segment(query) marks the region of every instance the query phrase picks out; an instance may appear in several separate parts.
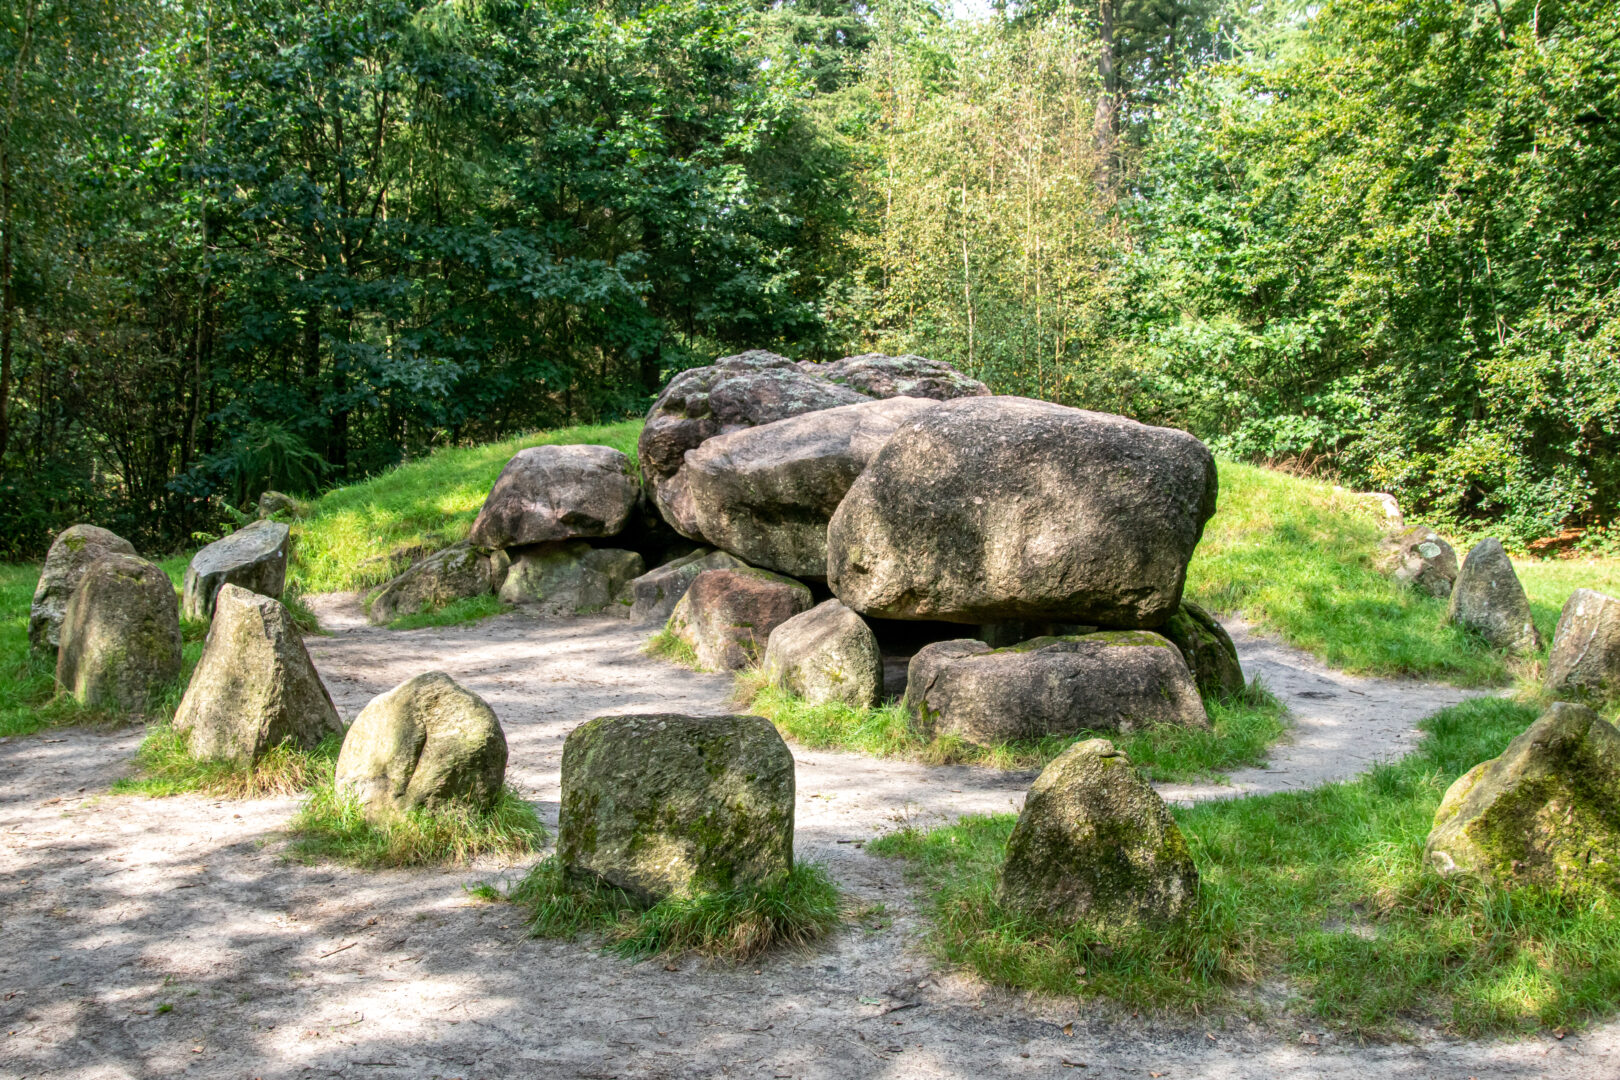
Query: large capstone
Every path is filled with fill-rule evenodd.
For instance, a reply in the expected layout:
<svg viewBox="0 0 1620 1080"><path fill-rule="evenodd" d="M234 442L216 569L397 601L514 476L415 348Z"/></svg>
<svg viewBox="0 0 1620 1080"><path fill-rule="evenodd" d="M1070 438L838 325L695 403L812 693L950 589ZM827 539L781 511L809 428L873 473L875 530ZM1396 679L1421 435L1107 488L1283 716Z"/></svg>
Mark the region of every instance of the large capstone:
<svg viewBox="0 0 1620 1080"><path fill-rule="evenodd" d="M1201 695L1212 700L1227 701L1240 697L1246 689L1246 683L1235 645L1224 627L1207 611L1196 603L1184 600L1177 613L1158 631L1180 650Z"/></svg>
<svg viewBox="0 0 1620 1080"><path fill-rule="evenodd" d="M375 625L385 625L400 617L440 608L456 600L484 595L497 591L504 582L511 561L504 551L484 549L464 541L419 560L386 584L372 600L368 612L368 620Z"/></svg>
<svg viewBox="0 0 1620 1080"><path fill-rule="evenodd" d="M1532 619L1529 601L1507 554L1498 539L1488 538L1474 545L1466 557L1452 589L1448 615L1450 621L1477 633L1493 646L1510 652L1529 653L1539 650L1541 639Z"/></svg>
<svg viewBox="0 0 1620 1080"><path fill-rule="evenodd" d="M215 594L228 582L262 595L279 598L283 593L288 554L290 531L288 524L271 520L258 520L201 549L192 559L184 579L182 610L187 618L204 619L211 617Z"/></svg>
<svg viewBox="0 0 1620 1080"><path fill-rule="evenodd" d="M93 525L75 524L58 535L48 550L31 604L28 628L30 648L41 656L54 657L59 643L60 627L68 601L91 564L104 555L111 554L135 555L136 551L129 542L111 531Z"/></svg>
<svg viewBox="0 0 1620 1080"><path fill-rule="evenodd" d="M697 576L675 608L666 626L674 635L694 649L700 666L710 670L741 670L759 660L773 630L793 616L810 609L812 597L809 588L796 581L761 569L708 569Z"/></svg>
<svg viewBox="0 0 1620 1080"><path fill-rule="evenodd" d="M747 564L726 552L700 548L632 579L620 595L620 601L629 599L628 616L634 621L649 621L666 622L696 577L707 569L746 569Z"/></svg>
<svg viewBox="0 0 1620 1080"><path fill-rule="evenodd" d="M1477 765L1451 785L1437 810L1425 850L1425 861L1443 875L1466 875L1502 886L1531 884L1560 889L1594 886L1620 892L1620 731L1584 706L1556 702L1496 758Z"/></svg>
<svg viewBox="0 0 1620 1080"><path fill-rule="evenodd" d="M1046 637L999 649L966 639L929 644L910 661L905 702L921 737L953 736L980 746L1052 736L1071 736L1084 731L1134 732L1158 725L1201 728L1209 723L1196 686L1179 650L1161 635L1144 631L1115 631L1068 637Z"/></svg>
<svg viewBox="0 0 1620 1080"><path fill-rule="evenodd" d="M1566 700L1610 701L1620 696L1620 601L1591 589L1576 589L1564 604L1554 637L1547 665L1546 690L1549 696Z"/></svg>
<svg viewBox="0 0 1620 1080"><path fill-rule="evenodd" d="M1124 418L1009 396L945 401L899 429L855 482L831 519L828 531L828 581L835 595L856 611L874 617L980 623L1030 619L1133 628L1161 626L1179 606L1189 558L1216 503L1214 460L1203 443L1185 432L1143 425Z"/></svg>
<svg viewBox="0 0 1620 1080"><path fill-rule="evenodd" d="M86 568L64 611L56 669L56 684L84 704L141 715L155 706L181 673L182 659L178 604L171 581L159 566L130 554L115 553L102 556Z"/></svg>
<svg viewBox="0 0 1620 1080"><path fill-rule="evenodd" d="M769 635L763 667L768 682L813 704L838 702L862 709L878 704L884 685L883 659L875 635L864 619L834 598L779 624Z"/></svg>
<svg viewBox="0 0 1620 1080"><path fill-rule="evenodd" d="M1049 764L1031 787L1009 841L997 893L997 903L1009 910L1064 925L1083 923L1104 934L1184 920L1197 911L1199 878L1188 845L1165 804L1124 753L1102 738L1076 743Z"/></svg>
<svg viewBox="0 0 1620 1080"><path fill-rule="evenodd" d="M598 612L609 606L630 582L644 572L644 565L640 556L634 552L617 549L592 547L583 541L568 541L511 550L512 561L498 594L506 603L532 605L542 614L567 615Z"/></svg>
<svg viewBox="0 0 1620 1080"><path fill-rule="evenodd" d="M938 406L935 402L909 397L835 407L713 437L685 456L684 474L691 519L699 536L753 564L799 577L823 578L826 574L827 524L853 482L899 427Z"/></svg>
<svg viewBox="0 0 1620 1080"><path fill-rule="evenodd" d="M783 879L792 868L795 791L793 756L772 724L758 716L693 716L655 714L598 717L568 734L562 757L558 858L571 878L616 886L646 903L711 891L769 885Z"/></svg>
<svg viewBox="0 0 1620 1080"><path fill-rule="evenodd" d="M466 808L488 811L496 801L503 785L508 746L496 715L483 699L442 672L429 672L410 679L372 700L358 715L345 736L336 767L335 782L339 791L358 798L368 819L383 820L409 810Z"/></svg>
<svg viewBox="0 0 1620 1080"><path fill-rule="evenodd" d="M614 448L596 445L553 445L525 448L510 459L493 486L468 536L471 543L486 548L499 549L581 538L614 537L626 527L641 495L629 458Z"/></svg>
<svg viewBox="0 0 1620 1080"><path fill-rule="evenodd" d="M1459 571L1455 551L1445 539L1431 529L1422 525L1390 533L1384 540L1381 568L1397 582L1440 599L1449 597Z"/></svg>
<svg viewBox="0 0 1620 1080"><path fill-rule="evenodd" d="M817 376L858 391L874 398L887 399L901 396L939 400L990 395L990 390L984 383L966 376L947 363L913 355L860 354L824 364L801 363L799 368Z"/></svg>
<svg viewBox="0 0 1620 1080"><path fill-rule="evenodd" d="M226 583L216 594L213 617L201 656L174 718L174 727L187 736L191 753L198 758L228 760L248 765L282 743L306 750L315 748L325 736L343 733L342 723L289 614L279 601Z"/></svg>
<svg viewBox="0 0 1620 1080"><path fill-rule="evenodd" d="M792 360L772 353L757 350L719 359L714 364L685 371L673 378L652 405L638 443L638 455L645 483L664 519L687 537L701 537L692 518L682 467L686 453L712 437L810 412L871 400L865 395L799 370Z"/></svg>

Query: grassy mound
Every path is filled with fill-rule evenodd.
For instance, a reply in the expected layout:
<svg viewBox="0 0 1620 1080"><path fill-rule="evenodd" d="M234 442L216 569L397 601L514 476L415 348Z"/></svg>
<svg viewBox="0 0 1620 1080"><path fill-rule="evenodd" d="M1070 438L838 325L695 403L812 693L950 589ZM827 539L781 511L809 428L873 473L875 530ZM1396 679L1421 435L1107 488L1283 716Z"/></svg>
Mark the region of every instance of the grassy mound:
<svg viewBox="0 0 1620 1080"><path fill-rule="evenodd" d="M1414 754L1356 780L1305 792L1223 802L1175 811L1202 875L1201 916L1189 929L1110 940L1088 928L1045 925L998 908L993 890L1015 815L975 817L935 830L903 830L867 844L867 852L907 859L909 874L929 891L933 948L946 960L967 966L994 983L1053 994L1110 999L1132 1008L1188 1012L1245 1007L1247 985L1281 980L1296 997L1293 1007L1355 1035L1400 1036L1412 1023L1429 1020L1465 1036L1569 1025L1613 1013L1620 1002L1620 905L1611 897L1570 897L1533 889L1506 892L1442 880L1420 864L1435 808L1448 784L1473 764L1496 755L1535 718L1535 709L1521 703L1486 697L1453 707L1423 722L1426 738Z"/></svg>
<svg viewBox="0 0 1620 1080"><path fill-rule="evenodd" d="M357 800L335 789L329 770L312 791L289 827L294 855L309 862L327 859L368 868L417 866L448 863L462 865L484 856L516 858L533 853L545 838L545 831L532 806L508 786L502 789L493 808L487 812L458 808L413 810L379 825L367 821Z"/></svg>
<svg viewBox="0 0 1620 1080"><path fill-rule="evenodd" d="M736 961L747 959L776 947L805 945L829 932L840 922L841 902L835 885L819 865L797 863L782 883L766 887L709 892L690 897L672 897L646 908L621 891L601 884L581 884L568 880L554 856L540 861L507 898L533 910L531 928L535 936L571 938L587 932L599 936L608 950L629 958L696 952L703 956Z"/></svg>
<svg viewBox="0 0 1620 1080"><path fill-rule="evenodd" d="M195 758L190 752L186 737L165 721L151 726L136 753L138 775L116 781L112 787L113 793L163 797L195 792L217 797L246 799L291 794L310 788L332 772L341 744L341 737L330 735L310 752L284 744L272 748L257 761L248 766L232 761Z"/></svg>

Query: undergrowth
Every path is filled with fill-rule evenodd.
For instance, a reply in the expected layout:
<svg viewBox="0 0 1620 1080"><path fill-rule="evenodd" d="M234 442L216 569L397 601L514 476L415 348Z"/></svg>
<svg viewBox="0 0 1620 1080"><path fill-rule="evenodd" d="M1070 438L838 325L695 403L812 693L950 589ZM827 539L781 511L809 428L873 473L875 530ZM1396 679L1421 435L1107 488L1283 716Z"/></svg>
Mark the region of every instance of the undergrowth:
<svg viewBox="0 0 1620 1080"><path fill-rule="evenodd" d="M414 866L446 863L465 864L483 856L516 858L532 853L545 838L545 830L531 804L505 785L488 812L462 806L411 810L376 823L367 819L357 798L336 788L329 772L313 788L289 827L293 855L305 861L332 860L369 868Z"/></svg>
<svg viewBox="0 0 1620 1080"><path fill-rule="evenodd" d="M703 671L694 646L679 636L667 626L651 636L643 647L644 654L663 659L694 671Z"/></svg>
<svg viewBox="0 0 1620 1080"><path fill-rule="evenodd" d="M841 901L836 887L820 865L797 863L781 883L669 897L649 907L637 903L629 894L605 884L570 880L554 856L540 861L507 897L532 910L531 929L535 936L569 938L588 933L598 935L606 949L629 959L694 952L710 958L742 961L779 946L804 946L830 932L841 919Z"/></svg>
<svg viewBox="0 0 1620 1080"><path fill-rule="evenodd" d="M1478 762L1495 756L1536 717L1534 708L1517 701L1483 697L1440 712L1421 725L1427 733L1417 752L1355 780L1304 792L1217 802L1174 811L1202 875L1200 914L1188 927L1111 939L1088 928L1049 925L1003 910L993 893L1014 815L977 816L933 830L905 829L867 844L868 853L907 859L908 874L928 890L932 946L942 957L999 984L1056 995L1107 998L1130 1008L1188 1012L1245 1007L1247 985L1281 980L1295 996L1289 1007L1356 1035L1398 1037L1425 1020L1466 1036L1573 1025L1614 1012L1620 996L1620 905L1609 896L1563 896L1533 888L1504 891L1442 879L1422 866L1421 853L1439 800L1451 781Z"/></svg>
<svg viewBox="0 0 1620 1080"><path fill-rule="evenodd" d="M494 593L461 598L438 607L398 617L387 624L390 629L403 630L464 625L513 610L513 606L503 603Z"/></svg>
<svg viewBox="0 0 1620 1080"><path fill-rule="evenodd" d="M150 726L136 754L137 775L116 781L111 790L116 794L133 794L159 798L194 792L222 798L245 799L291 794L308 789L331 773L341 744L341 736L330 735L313 750L302 750L286 742L271 748L252 765L226 760L196 758L190 751L186 735L165 721Z"/></svg>

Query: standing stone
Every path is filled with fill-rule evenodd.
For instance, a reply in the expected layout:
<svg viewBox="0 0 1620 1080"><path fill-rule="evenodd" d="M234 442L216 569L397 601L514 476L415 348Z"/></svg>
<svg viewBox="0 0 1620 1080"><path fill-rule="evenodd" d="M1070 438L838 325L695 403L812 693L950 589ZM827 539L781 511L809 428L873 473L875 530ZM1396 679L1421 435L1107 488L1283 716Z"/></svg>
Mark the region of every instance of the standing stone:
<svg viewBox="0 0 1620 1080"><path fill-rule="evenodd" d="M914 355L860 354L824 364L800 363L801 369L834 383L846 386L874 398L888 399L902 396L938 400L990 395L990 390L985 384L962 374L949 364Z"/></svg>
<svg viewBox="0 0 1620 1080"><path fill-rule="evenodd" d="M666 627L695 650L699 665L708 670L741 670L759 659L773 630L792 617L811 608L811 590L800 583L761 569L710 569L697 576L672 613Z"/></svg>
<svg viewBox="0 0 1620 1080"><path fill-rule="evenodd" d="M490 594L503 584L511 562L504 551L483 549L463 541L419 560L386 584L372 600L368 612L368 621L375 625L385 625L400 617L438 608L456 600Z"/></svg>
<svg viewBox="0 0 1620 1080"><path fill-rule="evenodd" d="M570 878L614 885L649 905L667 897L772 884L783 879L792 868L795 789L793 754L770 722L758 716L690 716L654 714L599 717L573 730L566 739L562 758L558 858Z"/></svg>
<svg viewBox="0 0 1620 1080"><path fill-rule="evenodd" d="M60 628L67 603L91 564L105 554L135 555L136 551L129 542L111 531L93 525L75 524L57 536L48 551L32 601L28 629L30 647L35 653L54 657L59 643Z"/></svg>
<svg viewBox="0 0 1620 1080"><path fill-rule="evenodd" d="M288 554L290 530L287 524L270 520L258 520L203 548L193 557L184 579L182 611L188 619L206 619L211 616L215 595L224 584L230 583L263 595L279 598L283 592Z"/></svg>
<svg viewBox="0 0 1620 1080"><path fill-rule="evenodd" d="M1620 695L1620 601L1590 589L1576 589L1565 603L1556 630L1547 665L1546 690L1549 696L1562 699L1586 699L1596 702L1609 701Z"/></svg>
<svg viewBox="0 0 1620 1080"><path fill-rule="evenodd" d="M629 458L612 447L593 445L553 445L525 448L510 459L493 486L468 536L471 543L480 547L498 549L580 538L615 536L625 528L641 496Z"/></svg>
<svg viewBox="0 0 1620 1080"><path fill-rule="evenodd" d="M640 556L634 552L607 548L594 548L583 541L568 541L513 550L511 565L500 588L500 598L507 603L533 605L541 614L570 615L598 612L612 604L630 581L643 573L644 565Z"/></svg>
<svg viewBox="0 0 1620 1080"><path fill-rule="evenodd" d="M414 677L372 700L358 715L346 734L335 769L336 788L359 799L369 820L379 821L410 810L464 807L485 811L493 807L503 786L508 753L504 733L494 713L483 699L442 672L430 672Z"/></svg>
<svg viewBox="0 0 1620 1080"><path fill-rule="evenodd" d="M130 554L115 553L102 556L87 568L67 604L61 626L56 672L57 685L86 705L141 715L157 704L181 673L182 661L178 605L171 581L159 566Z"/></svg>
<svg viewBox="0 0 1620 1080"><path fill-rule="evenodd" d="M1431 529L1421 525L1392 533L1383 540L1384 555L1380 567L1397 582L1440 599L1449 597L1458 574L1458 565L1455 551L1447 541Z"/></svg>
<svg viewBox="0 0 1620 1080"><path fill-rule="evenodd" d="M878 704L883 688L883 661L874 632L860 616L833 598L778 625L769 636L763 668L770 683L815 704L838 702L862 709Z"/></svg>
<svg viewBox="0 0 1620 1080"><path fill-rule="evenodd" d="M629 582L620 599L629 598L628 615L634 621L649 621L666 622L677 604L699 574L708 569L747 569L747 564L728 553L707 548L701 548L643 574Z"/></svg>
<svg viewBox="0 0 1620 1080"><path fill-rule="evenodd" d="M1501 886L1529 884L1558 889L1594 886L1620 892L1620 731L1586 707L1555 702L1536 722L1512 741L1500 757L1475 766L1448 789L1436 813L1424 860L1442 875L1467 875Z"/></svg>
<svg viewBox="0 0 1620 1080"><path fill-rule="evenodd" d="M1199 878L1187 844L1166 805L1124 754L1102 738L1076 743L1049 764L1031 788L1009 840L996 898L1004 908L1063 925L1084 923L1101 934L1185 920L1197 911Z"/></svg>
<svg viewBox="0 0 1620 1080"><path fill-rule="evenodd" d="M949 734L979 746L1096 731L1134 732L1158 725L1205 728L1209 722L1196 687L1178 648L1157 634L1141 631L1115 631L1072 637L1039 638L999 650L966 639L931 644L914 655L909 667L905 702L919 734L926 739Z"/></svg>
<svg viewBox="0 0 1620 1080"><path fill-rule="evenodd" d="M279 601L227 583L216 594L214 614L200 659L174 718L174 728L187 735L191 754L200 759L231 760L248 766L274 747L287 742L304 751L314 749L326 735L343 733L341 721L289 614Z"/></svg>
<svg viewBox="0 0 1620 1080"><path fill-rule="evenodd" d="M827 524L852 483L899 427L936 407L936 402L907 397L835 407L713 437L686 455L684 469L692 521L705 540L755 565L800 577L823 578L826 574Z"/></svg>
<svg viewBox="0 0 1620 1080"><path fill-rule="evenodd" d="M1209 699L1220 701L1236 700L1246 691L1246 682L1236 648L1226 630L1210 613L1194 602L1184 600L1178 611L1159 632L1180 650L1201 695Z"/></svg>
<svg viewBox="0 0 1620 1080"><path fill-rule="evenodd" d="M1187 563L1216 502L1216 471L1208 448L1185 432L1143 425L1128 419L1015 397L968 397L942 403L899 429L850 488L828 527L828 582L834 594L857 612L874 617L984 624L1016 620L1067 622L1133 628L1162 626L1180 604Z"/></svg>
<svg viewBox="0 0 1620 1080"><path fill-rule="evenodd" d="M1533 653L1541 648L1541 640L1532 620L1530 605L1510 559L1497 539L1488 538L1476 544L1467 555L1453 587L1448 614L1449 621L1475 631L1495 647L1517 653Z"/></svg>

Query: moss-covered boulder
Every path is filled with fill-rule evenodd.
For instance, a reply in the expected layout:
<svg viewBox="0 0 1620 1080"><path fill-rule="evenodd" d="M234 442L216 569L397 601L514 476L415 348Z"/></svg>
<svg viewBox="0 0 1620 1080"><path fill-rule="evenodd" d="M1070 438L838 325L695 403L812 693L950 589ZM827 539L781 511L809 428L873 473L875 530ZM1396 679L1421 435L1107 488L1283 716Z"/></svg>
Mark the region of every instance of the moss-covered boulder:
<svg viewBox="0 0 1620 1080"><path fill-rule="evenodd" d="M1437 812L1425 849L1426 862L1444 876L1467 875L1502 886L1525 884L1577 889L1593 886L1620 892L1620 730L1584 706L1556 702L1496 758L1475 766L1450 786Z"/></svg>
<svg viewBox="0 0 1620 1080"><path fill-rule="evenodd" d="M748 564L728 553L704 547L676 558L633 579L620 594L619 601L632 621L642 622L655 621L661 624L667 621L678 603L698 575L708 569L744 569Z"/></svg>
<svg viewBox="0 0 1620 1080"><path fill-rule="evenodd" d="M1196 687L1179 650L1163 636L1147 631L1108 631L1079 636L1038 638L1010 647L993 649L975 640L959 639L927 645L910 660L905 704L921 737L953 736L980 746L1090 731L1131 732L1157 725L1207 727L1208 719Z"/></svg>
<svg viewBox="0 0 1620 1080"><path fill-rule="evenodd" d="M1449 598L1459 571L1456 553L1449 543L1433 530L1422 525L1397 530L1384 537L1379 567L1397 582L1440 599Z"/></svg>
<svg viewBox="0 0 1620 1080"><path fill-rule="evenodd" d="M359 798L367 816L377 821L418 808L437 809L458 806L489 810L502 789L508 752L504 733L492 709L480 697L441 672L430 672L414 677L372 700L358 715L345 736L336 767L335 781L339 790Z"/></svg>
<svg viewBox="0 0 1620 1080"><path fill-rule="evenodd" d="M996 897L1003 908L1061 924L1086 923L1103 934L1186 919L1196 911L1199 879L1186 841L1164 802L1126 757L1106 739L1078 742L1050 763L1032 785L1009 841Z"/></svg>
<svg viewBox="0 0 1620 1080"><path fill-rule="evenodd" d="M1620 696L1620 601L1594 590L1577 588L1564 604L1548 658L1545 688L1550 696L1566 700L1610 701Z"/></svg>
<svg viewBox="0 0 1620 1080"><path fill-rule="evenodd" d="M594 547L577 540L515 549L509 552L512 561L499 591L500 598L507 603L526 605L543 614L564 615L598 612L612 604L629 582L643 573L644 564L640 555L626 550Z"/></svg>
<svg viewBox="0 0 1620 1080"><path fill-rule="evenodd" d="M113 553L98 558L85 571L66 607L61 625L56 674L58 686L85 704L142 715L155 705L180 674L182 665L179 609L172 583L161 567L131 554Z"/></svg>
<svg viewBox="0 0 1620 1080"><path fill-rule="evenodd" d="M104 555L113 554L136 555L135 549L127 540L108 530L89 524L75 524L57 536L48 550L31 604L28 631L30 648L39 655L54 658L59 644L61 625L68 601L91 564Z"/></svg>
<svg viewBox="0 0 1620 1080"><path fill-rule="evenodd" d="M575 729L566 739L562 761L558 856L568 874L578 880L606 882L650 904L669 896L768 884L783 878L792 868L795 791L793 756L772 724L758 716L693 716L655 714L599 717Z"/></svg>
<svg viewBox="0 0 1620 1080"><path fill-rule="evenodd" d="M1184 600L1177 612L1159 632L1179 649L1200 693L1208 699L1224 701L1236 699L1245 692L1246 682L1236 648L1229 634L1210 613L1195 603Z"/></svg>
<svg viewBox="0 0 1620 1080"><path fill-rule="evenodd" d="M385 625L397 618L441 607L456 600L488 594L498 590L504 582L510 563L506 552L477 547L464 541L420 559L385 585L372 600L368 612L368 620L375 625Z"/></svg>
<svg viewBox="0 0 1620 1080"><path fill-rule="evenodd" d="M752 568L706 570L697 576L676 606L666 627L695 650L700 666L712 670L740 670L760 659L772 631L790 618L810 609L812 597L808 587L787 577Z"/></svg>
<svg viewBox="0 0 1620 1080"><path fill-rule="evenodd" d="M193 557L184 578L182 609L188 619L206 619L211 617L214 599L223 584L230 583L259 594L279 598L284 588L291 532L287 524L272 520L258 520L204 547Z"/></svg>
<svg viewBox="0 0 1620 1080"><path fill-rule="evenodd" d="M279 744L288 743L301 749L313 749L326 735L343 733L341 721L288 612L277 600L226 583L215 597L214 614L200 659L173 720L175 728L186 734L191 753L198 758L231 760L248 765Z"/></svg>
<svg viewBox="0 0 1620 1080"><path fill-rule="evenodd" d="M307 516L309 508L307 503L290 495L272 490L267 490L260 497L257 503L257 516L261 519L279 518L284 519L300 519Z"/></svg>
<svg viewBox="0 0 1620 1080"><path fill-rule="evenodd" d="M485 501L468 537L475 544L486 548L500 549L579 538L615 536L625 529L642 496L629 457L614 448L596 445L533 446L519 451L502 470Z"/></svg>
<svg viewBox="0 0 1620 1080"><path fill-rule="evenodd" d="M837 702L861 708L877 705L883 688L883 662L877 639L865 620L834 598L783 622L770 632L763 667L769 682L814 704Z"/></svg>
<svg viewBox="0 0 1620 1080"><path fill-rule="evenodd" d="M1495 647L1512 653L1532 653L1540 649L1541 639L1532 619L1529 601L1510 559L1498 539L1486 538L1469 550L1452 588L1448 616L1451 622L1476 632Z"/></svg>

